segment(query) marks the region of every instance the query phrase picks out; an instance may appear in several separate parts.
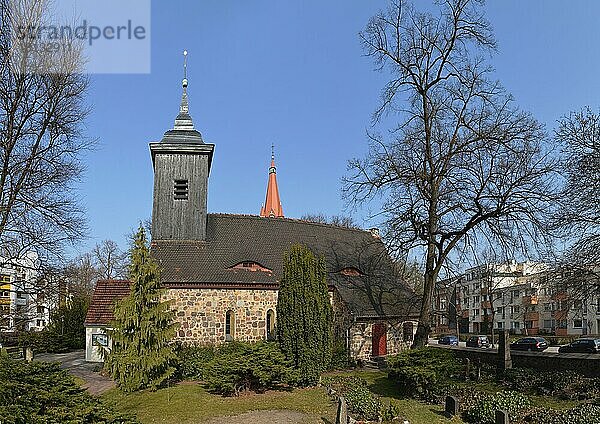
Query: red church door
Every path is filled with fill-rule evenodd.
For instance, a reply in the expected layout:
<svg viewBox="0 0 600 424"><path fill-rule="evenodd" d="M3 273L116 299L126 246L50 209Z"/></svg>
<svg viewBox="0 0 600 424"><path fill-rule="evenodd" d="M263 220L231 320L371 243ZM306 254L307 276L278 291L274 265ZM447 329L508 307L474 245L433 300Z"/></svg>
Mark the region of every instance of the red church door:
<svg viewBox="0 0 600 424"><path fill-rule="evenodd" d="M386 355L387 351L387 337L386 324L384 323L378 322L373 324L372 331L372 356L379 356Z"/></svg>

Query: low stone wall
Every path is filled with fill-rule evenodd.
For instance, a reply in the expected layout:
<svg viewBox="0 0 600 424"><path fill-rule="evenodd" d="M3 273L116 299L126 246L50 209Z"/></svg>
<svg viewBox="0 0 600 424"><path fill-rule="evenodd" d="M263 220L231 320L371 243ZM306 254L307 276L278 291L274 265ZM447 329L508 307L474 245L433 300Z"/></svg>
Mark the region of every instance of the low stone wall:
<svg viewBox="0 0 600 424"><path fill-rule="evenodd" d="M571 354L543 352L531 352L511 351L512 366L516 368L529 368L542 370L561 371L577 371L589 377L600 377L600 354ZM458 358L469 358L473 363L478 360L484 363L496 365L498 360L498 355L495 349L458 348L452 348ZM448 348L434 345L431 347Z"/></svg>

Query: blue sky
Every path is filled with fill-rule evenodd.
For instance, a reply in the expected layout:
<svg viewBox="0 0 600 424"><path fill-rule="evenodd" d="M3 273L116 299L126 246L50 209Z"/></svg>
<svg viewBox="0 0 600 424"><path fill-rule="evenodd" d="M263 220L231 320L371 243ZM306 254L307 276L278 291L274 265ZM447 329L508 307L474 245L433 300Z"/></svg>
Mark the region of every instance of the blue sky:
<svg viewBox="0 0 600 424"><path fill-rule="evenodd" d="M340 178L345 174L347 161L366 152L366 131L387 75L374 72L370 58L364 57L357 35L372 15L387 5L386 1L329 0L163 1L152 1L151 54L151 74L92 75L89 99L92 111L86 123L86 133L98 142L97 148L86 155L87 173L79 188L87 214L91 236L78 249L83 252L102 239L112 239L124 246L126 233L151 216L153 175L147 142L160 140L164 132L173 126L181 95L182 51L187 48L190 112L205 141L216 145L209 185L208 212L258 214L265 195L271 143L275 144L279 187L285 216L298 218L305 213L350 214L364 227L378 226L377 220L367 220L370 211L347 212L340 191ZM560 116L584 106L600 107L600 36L598 30L600 2L593 0L570 2L551 0L494 0L486 5L487 15L494 28L499 45L498 54L491 59L500 80L515 97L518 104L552 129ZM416 3L431 6L431 2L424 0Z"/></svg>

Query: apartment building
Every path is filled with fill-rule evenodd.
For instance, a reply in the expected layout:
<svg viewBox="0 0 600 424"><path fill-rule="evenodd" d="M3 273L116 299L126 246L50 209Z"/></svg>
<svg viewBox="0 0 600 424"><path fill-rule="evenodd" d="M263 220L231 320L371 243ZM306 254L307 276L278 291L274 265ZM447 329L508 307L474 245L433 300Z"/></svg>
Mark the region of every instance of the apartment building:
<svg viewBox="0 0 600 424"><path fill-rule="evenodd" d="M34 253L29 253L18 259L9 259L0 258L0 333L6 332L11 333L18 331L40 331L49 323L51 311L58 306L60 299L60 288L53 282L40 276L38 256Z"/></svg>
<svg viewBox="0 0 600 424"><path fill-rule="evenodd" d="M600 293L589 294L583 298L557 284L564 277L543 263L526 262L520 263L514 262L485 265L469 269L456 278L440 281L437 288L433 306L434 316L434 328L436 332L488 333L493 329L507 329L516 334L582 335L600 333Z"/></svg>

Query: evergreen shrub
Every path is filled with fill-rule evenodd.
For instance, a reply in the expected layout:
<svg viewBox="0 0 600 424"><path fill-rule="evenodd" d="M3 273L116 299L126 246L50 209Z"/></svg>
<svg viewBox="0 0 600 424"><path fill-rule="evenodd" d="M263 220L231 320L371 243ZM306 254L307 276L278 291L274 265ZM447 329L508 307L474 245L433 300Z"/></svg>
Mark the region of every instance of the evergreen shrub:
<svg viewBox="0 0 600 424"><path fill-rule="evenodd" d="M251 390L259 392L284 385L292 385L296 383L298 377L291 361L286 358L275 342L242 343L238 342L232 342L224 345L215 350L215 356L205 364L202 370L203 379L208 389L213 392L225 395L238 395L243 392Z"/></svg>
<svg viewBox="0 0 600 424"><path fill-rule="evenodd" d="M0 422L4 424L78 423L90 423L125 424L138 422L133 417L119 413L99 399L90 395L78 386L67 372L61 369L57 363L45 363L36 361L31 363L11 360L5 355L0 355Z"/></svg>
<svg viewBox="0 0 600 424"><path fill-rule="evenodd" d="M131 254L129 277L132 282L131 293L116 304L114 311L115 318L108 333L112 337L113 343L112 349L105 358L105 366L122 391L131 392L148 388L155 390L164 385L175 376L177 361L174 344L172 342L177 326L174 319L174 315L167 302L161 302L161 296L164 292L161 286L159 269L157 264L150 254L143 226L142 225L135 236Z"/></svg>
<svg viewBox="0 0 600 424"><path fill-rule="evenodd" d="M425 348L404 351L397 355L388 357L388 377L397 383L400 391L409 396L425 399L430 399L435 396L440 391L440 387L444 387L448 384L451 377L458 374L462 371L462 366L451 350L423 347Z"/></svg>
<svg viewBox="0 0 600 424"><path fill-rule="evenodd" d="M329 368L332 356L332 343L333 339L332 328L332 319L333 313L330 301L326 279L327 274L324 258L315 256L307 247L300 245L293 245L284 258L283 271L278 294L277 313L277 326L278 340L283 352L299 371L300 378L299 383L304 386L317 384L321 373Z"/></svg>

